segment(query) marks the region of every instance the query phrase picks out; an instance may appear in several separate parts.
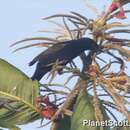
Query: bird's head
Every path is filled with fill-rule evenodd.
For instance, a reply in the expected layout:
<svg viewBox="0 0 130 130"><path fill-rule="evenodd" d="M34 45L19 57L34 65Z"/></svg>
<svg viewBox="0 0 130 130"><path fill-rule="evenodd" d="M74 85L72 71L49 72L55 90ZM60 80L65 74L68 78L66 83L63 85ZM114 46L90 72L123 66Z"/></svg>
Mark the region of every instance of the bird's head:
<svg viewBox="0 0 130 130"><path fill-rule="evenodd" d="M90 50L97 53L98 52L102 52L102 50L101 46L96 43L93 39L87 38L82 38L82 43L85 45L83 45L85 50Z"/></svg>

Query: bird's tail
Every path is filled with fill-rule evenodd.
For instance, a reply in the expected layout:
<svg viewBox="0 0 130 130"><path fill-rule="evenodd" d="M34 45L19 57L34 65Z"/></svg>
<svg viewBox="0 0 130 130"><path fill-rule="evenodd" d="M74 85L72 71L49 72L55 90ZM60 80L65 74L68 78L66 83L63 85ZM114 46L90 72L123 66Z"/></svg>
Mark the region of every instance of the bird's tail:
<svg viewBox="0 0 130 130"><path fill-rule="evenodd" d="M32 66L34 64L38 61L38 57L35 57L30 63L29 61L29 66Z"/></svg>
<svg viewBox="0 0 130 130"><path fill-rule="evenodd" d="M36 63L39 59L40 58L40 54L34 58L29 64L29 66L31 66Z"/></svg>
<svg viewBox="0 0 130 130"><path fill-rule="evenodd" d="M40 75L34 75L30 78L33 80L35 80L40 81L42 77L42 75L38 74Z"/></svg>

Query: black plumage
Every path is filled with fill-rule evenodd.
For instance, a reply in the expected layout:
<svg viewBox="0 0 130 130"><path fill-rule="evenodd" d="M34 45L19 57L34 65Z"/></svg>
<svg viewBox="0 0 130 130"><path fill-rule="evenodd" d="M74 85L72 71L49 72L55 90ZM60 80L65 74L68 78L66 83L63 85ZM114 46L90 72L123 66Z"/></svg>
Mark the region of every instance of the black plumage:
<svg viewBox="0 0 130 130"><path fill-rule="evenodd" d="M44 51L34 58L29 64L31 67L34 63L38 62L34 75L32 76L32 80L37 80L39 81L45 74L51 70L54 63L58 60L60 62L62 62L61 65L65 65L70 62L76 57L80 55L83 51L88 50L94 51L95 52L99 51L100 48L99 47L94 40L93 40L89 38L83 38L76 40L72 40L63 42L56 44L55 44Z"/></svg>

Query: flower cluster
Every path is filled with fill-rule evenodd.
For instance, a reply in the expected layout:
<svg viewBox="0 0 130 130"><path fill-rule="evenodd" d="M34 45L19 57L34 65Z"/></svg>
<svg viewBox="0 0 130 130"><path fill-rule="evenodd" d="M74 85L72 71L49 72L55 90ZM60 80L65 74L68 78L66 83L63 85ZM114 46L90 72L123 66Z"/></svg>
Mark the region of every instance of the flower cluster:
<svg viewBox="0 0 130 130"><path fill-rule="evenodd" d="M121 19L125 19L126 18L124 9L123 9L122 5L121 5L119 0L113 0L112 4L110 5L108 9L108 13L112 13L114 11L118 9L120 10L119 13L116 14L115 17Z"/></svg>

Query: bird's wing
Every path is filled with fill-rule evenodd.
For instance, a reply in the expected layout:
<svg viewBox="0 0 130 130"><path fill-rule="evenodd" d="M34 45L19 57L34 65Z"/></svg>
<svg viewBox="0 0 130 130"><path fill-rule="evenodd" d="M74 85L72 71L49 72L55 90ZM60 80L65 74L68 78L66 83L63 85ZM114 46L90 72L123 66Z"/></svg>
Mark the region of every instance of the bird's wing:
<svg viewBox="0 0 130 130"><path fill-rule="evenodd" d="M32 60L29 64L29 66L31 66L37 62L39 61L43 61L42 62L43 65L45 61L47 65L47 61L50 62L54 56L62 50L66 44L64 43L59 43L57 44L56 44L51 47L50 47L46 50L41 53Z"/></svg>

